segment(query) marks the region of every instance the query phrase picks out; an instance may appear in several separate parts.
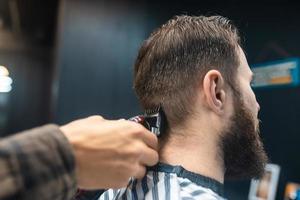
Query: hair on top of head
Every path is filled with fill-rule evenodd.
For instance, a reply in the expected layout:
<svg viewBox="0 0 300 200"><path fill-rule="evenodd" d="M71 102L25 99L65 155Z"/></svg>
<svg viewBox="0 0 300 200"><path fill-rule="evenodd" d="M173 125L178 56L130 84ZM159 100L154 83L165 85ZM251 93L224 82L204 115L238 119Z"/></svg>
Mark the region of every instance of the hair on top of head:
<svg viewBox="0 0 300 200"><path fill-rule="evenodd" d="M197 93L196 89L202 82L205 75L209 70L214 69L220 71L225 81L234 83L235 79L235 75L239 64L238 48L239 44L239 35L236 27L227 18L220 16L193 16L181 15L173 18L154 31L147 40L145 40L140 49L134 67L134 88L141 104L144 109L151 109L161 105L164 110L170 125L183 122L187 115L193 112L193 104Z"/></svg>

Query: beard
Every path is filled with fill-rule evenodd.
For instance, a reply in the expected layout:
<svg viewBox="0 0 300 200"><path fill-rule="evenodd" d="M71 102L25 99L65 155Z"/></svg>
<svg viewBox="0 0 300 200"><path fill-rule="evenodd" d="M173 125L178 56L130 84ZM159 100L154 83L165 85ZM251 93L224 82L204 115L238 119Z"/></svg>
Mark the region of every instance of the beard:
<svg viewBox="0 0 300 200"><path fill-rule="evenodd" d="M264 150L263 144L260 138L259 133L258 121L254 118L249 109L247 109L242 100L239 92L235 91L237 99L235 99L234 106L235 107L233 116L231 118L231 124L227 130L223 132L220 141L220 149L223 156L224 161L225 173L225 178L230 179L239 179L260 178L263 174L265 166L268 160L268 158Z"/></svg>

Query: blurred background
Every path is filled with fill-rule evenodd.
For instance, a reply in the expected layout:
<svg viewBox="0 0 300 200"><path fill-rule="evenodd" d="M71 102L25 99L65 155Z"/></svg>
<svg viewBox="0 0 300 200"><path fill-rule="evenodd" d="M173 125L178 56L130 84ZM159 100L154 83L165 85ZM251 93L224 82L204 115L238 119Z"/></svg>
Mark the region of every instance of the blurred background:
<svg viewBox="0 0 300 200"><path fill-rule="evenodd" d="M62 124L72 120L94 114L100 114L108 118L125 118L138 114L140 109L132 88L132 67L141 42L148 37L151 31L175 15L181 14L198 15L223 15L234 21L239 28L243 39L243 44L250 65L293 57L300 57L300 7L297 2L287 1L250 1L226 0L220 1L174 0L170 1L162 0L110 0L0 0L0 137L47 123L55 123ZM261 108L260 117L262 121L261 130L263 140L272 163L278 164L281 169L276 199L283 199L285 186L289 182L300 182L300 163L299 154L300 134L298 124L300 124L300 86L290 87L263 88L255 90ZM225 183L226 198L234 200L248 199L249 181L230 182Z"/></svg>

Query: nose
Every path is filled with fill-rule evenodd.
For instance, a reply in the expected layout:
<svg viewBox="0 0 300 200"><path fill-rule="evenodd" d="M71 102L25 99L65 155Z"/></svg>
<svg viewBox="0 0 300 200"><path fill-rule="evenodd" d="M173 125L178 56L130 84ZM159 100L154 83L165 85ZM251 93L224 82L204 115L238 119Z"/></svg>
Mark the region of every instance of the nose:
<svg viewBox="0 0 300 200"><path fill-rule="evenodd" d="M258 111L260 111L260 106L258 102L256 102Z"/></svg>

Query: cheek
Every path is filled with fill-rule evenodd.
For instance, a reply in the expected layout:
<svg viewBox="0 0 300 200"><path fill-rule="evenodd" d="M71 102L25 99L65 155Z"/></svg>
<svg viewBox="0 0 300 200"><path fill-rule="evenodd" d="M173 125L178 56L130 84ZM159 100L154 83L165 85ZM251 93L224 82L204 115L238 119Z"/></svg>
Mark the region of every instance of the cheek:
<svg viewBox="0 0 300 200"><path fill-rule="evenodd" d="M254 92L251 87L252 86L249 86L250 90L250 94L252 98L251 97L253 104L253 106L256 108L254 109L259 109L259 105L256 99L256 96Z"/></svg>
<svg viewBox="0 0 300 200"><path fill-rule="evenodd" d="M257 116L259 110L259 106L257 102L256 97L252 89L251 88L252 87L248 87L250 88L248 93L248 100L249 110L250 108L253 113L254 113L255 117Z"/></svg>
<svg viewBox="0 0 300 200"><path fill-rule="evenodd" d="M250 112L256 117L258 113L259 107L256 100L256 97L251 87L249 86L245 87L245 88L243 96L245 105Z"/></svg>

